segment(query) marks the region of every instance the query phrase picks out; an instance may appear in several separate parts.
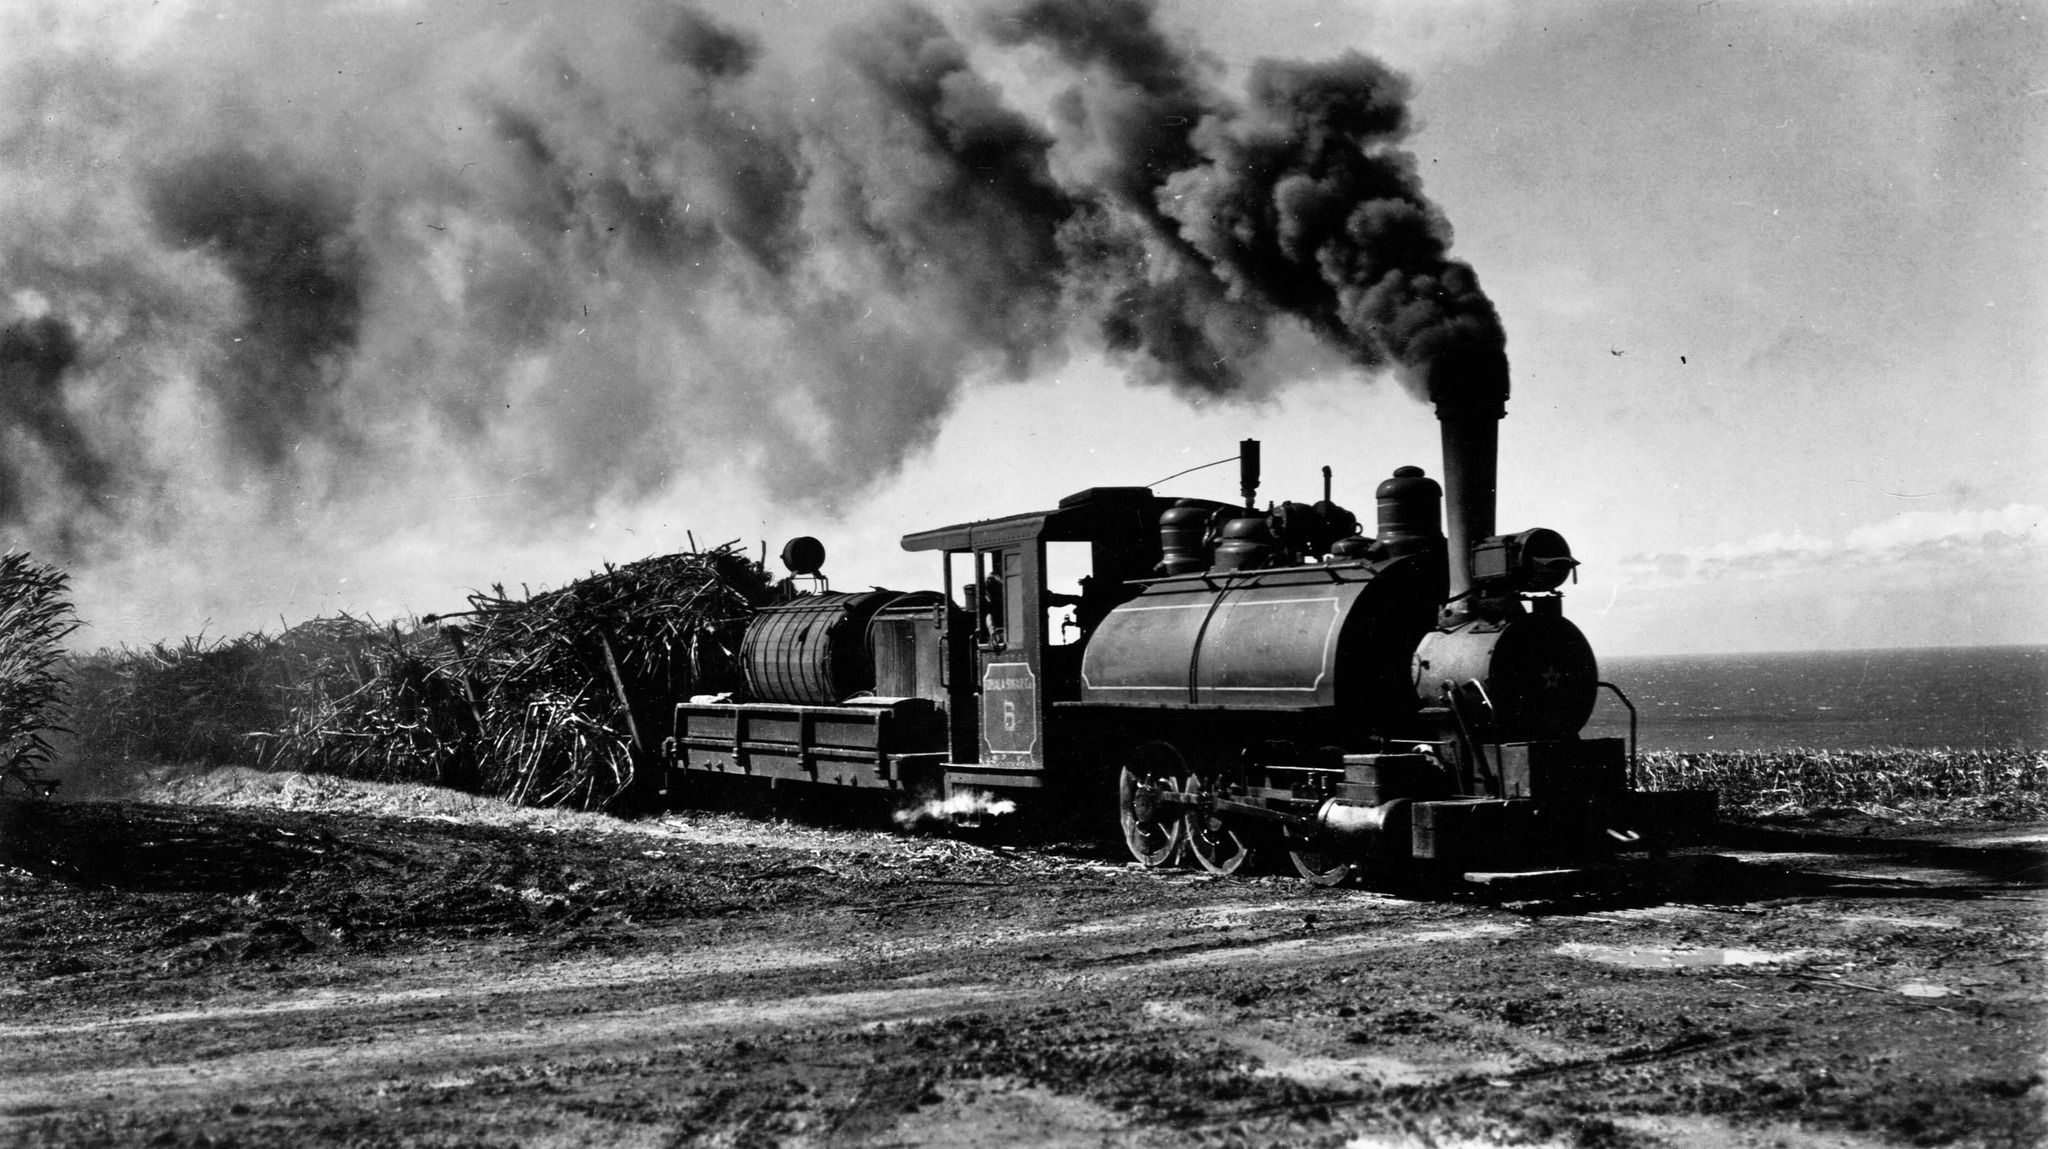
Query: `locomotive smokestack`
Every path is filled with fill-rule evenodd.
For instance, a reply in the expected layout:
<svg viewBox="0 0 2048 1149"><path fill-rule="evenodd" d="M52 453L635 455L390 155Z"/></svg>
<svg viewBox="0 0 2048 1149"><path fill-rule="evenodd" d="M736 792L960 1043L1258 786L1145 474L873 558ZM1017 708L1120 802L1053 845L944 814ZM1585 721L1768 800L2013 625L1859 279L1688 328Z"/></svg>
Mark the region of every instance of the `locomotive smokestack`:
<svg viewBox="0 0 2048 1149"><path fill-rule="evenodd" d="M1459 408L1438 405L1442 443L1450 597L1454 600L1472 588L1471 549L1475 543L1495 533L1498 423L1504 413L1497 407L1491 414L1480 408Z"/></svg>
<svg viewBox="0 0 2048 1149"><path fill-rule="evenodd" d="M1495 532L1498 425L1504 414L1508 389L1505 353L1497 349L1474 348L1450 353L1433 360L1428 371L1429 392L1440 420L1445 498L1445 529L1448 555L1449 597L1455 600L1472 590L1472 547Z"/></svg>

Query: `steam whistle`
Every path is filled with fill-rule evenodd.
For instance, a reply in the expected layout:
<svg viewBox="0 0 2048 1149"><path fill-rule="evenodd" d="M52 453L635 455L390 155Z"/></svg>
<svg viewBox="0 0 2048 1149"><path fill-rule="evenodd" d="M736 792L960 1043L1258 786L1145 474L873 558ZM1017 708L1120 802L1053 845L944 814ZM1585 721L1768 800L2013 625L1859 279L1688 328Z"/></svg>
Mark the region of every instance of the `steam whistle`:
<svg viewBox="0 0 2048 1149"><path fill-rule="evenodd" d="M1244 439L1240 445L1240 457L1241 491L1247 510L1255 509L1255 497L1260 481L1260 442L1255 439Z"/></svg>

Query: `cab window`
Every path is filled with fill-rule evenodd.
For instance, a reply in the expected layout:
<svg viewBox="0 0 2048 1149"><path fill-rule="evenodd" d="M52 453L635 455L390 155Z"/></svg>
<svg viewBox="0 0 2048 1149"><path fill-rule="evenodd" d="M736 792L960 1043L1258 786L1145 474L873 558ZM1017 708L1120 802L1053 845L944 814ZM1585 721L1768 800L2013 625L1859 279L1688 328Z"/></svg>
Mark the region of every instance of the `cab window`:
<svg viewBox="0 0 2048 1149"><path fill-rule="evenodd" d="M1046 644L1054 646L1068 645L1080 640L1086 621L1081 616L1083 596L1088 587L1085 582L1092 570L1092 545L1086 542L1054 541L1045 543L1046 588L1043 600L1046 613Z"/></svg>
<svg viewBox="0 0 2048 1149"><path fill-rule="evenodd" d="M1020 556L1012 550L983 551L982 609L987 618L988 643L992 649L1005 649L1017 644L1024 621L1025 590Z"/></svg>
<svg viewBox="0 0 2048 1149"><path fill-rule="evenodd" d="M1021 619L1024 608L1025 590L1020 559L1013 551L984 550L976 552L948 552L949 582L954 600L973 621L975 644L985 650L1007 649L1015 637L1012 630L1013 620Z"/></svg>

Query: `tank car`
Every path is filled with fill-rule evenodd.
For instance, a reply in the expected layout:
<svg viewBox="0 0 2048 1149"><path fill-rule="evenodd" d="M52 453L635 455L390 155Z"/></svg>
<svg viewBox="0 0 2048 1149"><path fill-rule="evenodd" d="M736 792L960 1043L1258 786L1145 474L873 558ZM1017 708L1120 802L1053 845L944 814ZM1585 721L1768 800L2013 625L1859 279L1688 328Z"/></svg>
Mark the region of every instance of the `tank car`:
<svg viewBox="0 0 2048 1149"><path fill-rule="evenodd" d="M1605 684L1586 638L1563 614L1561 589L1578 565L1561 535L1545 528L1498 534L1493 524L1498 401L1439 405L1444 482L1404 466L1378 485L1372 532L1330 500L1327 467L1322 500L1257 506L1258 443L1240 447L1242 504L1170 497L1139 486L1077 491L1051 509L911 533L902 546L940 559L940 591L833 593L817 571L823 548L799 540L789 601L763 609L746 631L743 695L679 702L668 748L672 789L700 774L884 791L965 811L994 796L1051 814L1098 814L1146 866L1189 859L1213 873L1235 873L1262 851L1278 851L1309 881L1331 885L1361 873L1437 870L1472 876L1570 867L1669 841L1713 819L1711 792L1646 792L1635 788L1633 740L1583 737L1586 723Z"/></svg>

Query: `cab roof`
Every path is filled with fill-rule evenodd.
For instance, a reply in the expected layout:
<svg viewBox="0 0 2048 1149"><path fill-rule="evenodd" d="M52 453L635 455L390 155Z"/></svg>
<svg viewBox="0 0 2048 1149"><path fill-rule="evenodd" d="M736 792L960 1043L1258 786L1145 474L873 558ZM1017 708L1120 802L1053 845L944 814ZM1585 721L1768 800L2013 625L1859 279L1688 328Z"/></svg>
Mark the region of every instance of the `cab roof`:
<svg viewBox="0 0 2048 1149"><path fill-rule="evenodd" d="M1133 510L1157 520L1152 504L1169 502L1155 497L1150 487L1096 487L1083 490L1061 499L1057 509L1024 513L921 531L903 536L901 544L906 551L969 550L1035 539L1083 541L1098 539L1106 528L1120 527L1129 522Z"/></svg>

